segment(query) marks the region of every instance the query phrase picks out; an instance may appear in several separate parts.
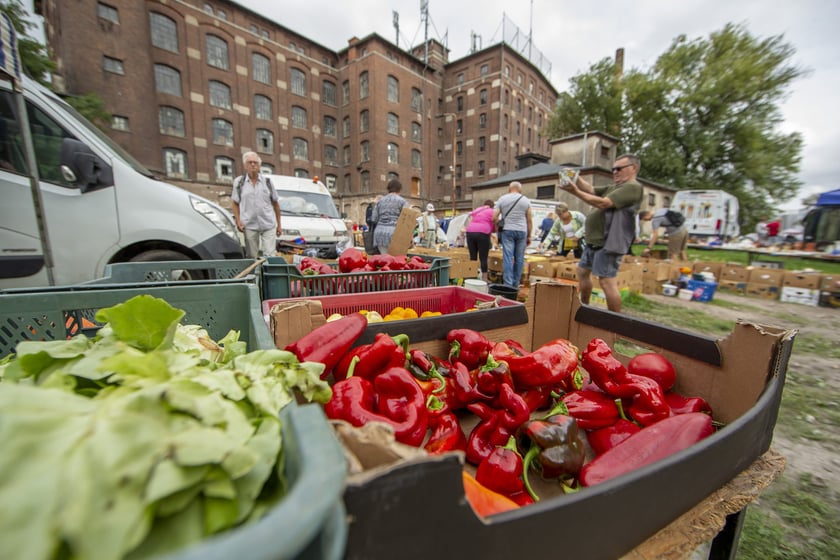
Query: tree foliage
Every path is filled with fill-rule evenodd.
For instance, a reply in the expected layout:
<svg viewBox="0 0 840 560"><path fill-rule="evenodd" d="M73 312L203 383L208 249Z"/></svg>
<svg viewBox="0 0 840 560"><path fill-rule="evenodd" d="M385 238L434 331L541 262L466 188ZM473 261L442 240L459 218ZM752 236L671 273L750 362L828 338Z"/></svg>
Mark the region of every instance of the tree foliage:
<svg viewBox="0 0 840 560"><path fill-rule="evenodd" d="M43 84L48 85L50 73L57 67L49 57L45 46L26 34L34 28L34 24L28 19L28 15L20 0L0 0L0 11L8 15L18 35L18 51L24 68L29 76Z"/></svg>
<svg viewBox="0 0 840 560"><path fill-rule="evenodd" d="M623 150L638 153L643 161L642 177L678 188L723 189L739 197L744 225L751 226L775 204L792 198L800 185L796 178L800 163L803 141L800 133L784 133L779 130L782 119L780 106L793 82L804 74L804 70L789 63L796 50L779 35L764 39L753 37L740 25L728 24L707 38L691 40L679 35L648 71L632 70L618 83L602 69L610 65L603 61L571 80L570 100L563 99L556 112L573 109L568 117L555 114L549 122L550 134L557 132L568 134L592 129L590 122L606 127L601 116L615 112L617 96L620 100L617 121Z"/></svg>

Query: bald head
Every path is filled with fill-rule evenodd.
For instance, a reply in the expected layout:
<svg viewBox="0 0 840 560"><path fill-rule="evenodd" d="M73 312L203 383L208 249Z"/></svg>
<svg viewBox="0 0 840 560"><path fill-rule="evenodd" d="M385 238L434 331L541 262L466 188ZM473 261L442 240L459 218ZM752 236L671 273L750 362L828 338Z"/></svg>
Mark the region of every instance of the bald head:
<svg viewBox="0 0 840 560"><path fill-rule="evenodd" d="M509 192L520 192L522 191L522 187L521 183L517 181L514 181L510 183L509 188Z"/></svg>

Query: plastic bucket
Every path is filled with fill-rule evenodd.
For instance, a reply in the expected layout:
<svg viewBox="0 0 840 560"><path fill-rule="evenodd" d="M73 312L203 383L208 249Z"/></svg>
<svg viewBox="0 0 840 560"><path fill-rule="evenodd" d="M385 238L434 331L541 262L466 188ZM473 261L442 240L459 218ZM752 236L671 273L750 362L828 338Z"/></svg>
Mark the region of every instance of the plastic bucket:
<svg viewBox="0 0 840 560"><path fill-rule="evenodd" d="M464 279L464 287L478 292L484 293L488 293L488 285L485 281L478 279Z"/></svg>
<svg viewBox="0 0 840 560"><path fill-rule="evenodd" d="M678 288L676 285L670 284L662 284L663 295L668 296L676 296Z"/></svg>
<svg viewBox="0 0 840 560"><path fill-rule="evenodd" d="M683 288L679 290L679 294L678 295L679 299L683 300L690 301L692 300L694 295L694 291L692 290Z"/></svg>
<svg viewBox="0 0 840 560"><path fill-rule="evenodd" d="M512 300L517 300L518 292L518 288L511 287L503 284L491 284L488 288L488 293L492 295L499 295Z"/></svg>

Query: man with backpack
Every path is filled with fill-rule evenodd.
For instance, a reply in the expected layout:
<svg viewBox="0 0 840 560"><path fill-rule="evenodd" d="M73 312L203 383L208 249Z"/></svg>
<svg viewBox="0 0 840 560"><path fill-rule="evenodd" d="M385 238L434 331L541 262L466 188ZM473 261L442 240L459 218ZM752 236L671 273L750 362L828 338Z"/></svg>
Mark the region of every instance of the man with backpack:
<svg viewBox="0 0 840 560"><path fill-rule="evenodd" d="M243 154L243 162L246 170L245 174L235 179L231 197L233 213L238 230L244 233L246 255L250 258L258 258L261 248L263 257L276 255L277 239L281 234L281 215L277 193L273 188L269 179L260 173L261 158L254 152L249 151Z"/></svg>
<svg viewBox="0 0 840 560"><path fill-rule="evenodd" d="M684 261L688 260L686 249L688 240L688 232L683 215L677 211L665 208L652 212L648 210L640 212L638 216L640 221L651 221L652 236L642 255L647 256L656 243L659 236L659 228L665 228L665 232L668 238L668 258L674 260L680 259Z"/></svg>

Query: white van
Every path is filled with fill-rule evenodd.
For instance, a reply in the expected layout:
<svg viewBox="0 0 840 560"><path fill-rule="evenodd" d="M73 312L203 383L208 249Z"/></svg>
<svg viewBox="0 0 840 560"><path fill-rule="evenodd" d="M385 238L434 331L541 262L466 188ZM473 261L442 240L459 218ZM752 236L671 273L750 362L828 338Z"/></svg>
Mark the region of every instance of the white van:
<svg viewBox="0 0 840 560"><path fill-rule="evenodd" d="M292 176L274 175L267 175L278 195L281 212L282 233L278 240L278 249L282 250L284 246L300 247L305 251L311 248L313 256L329 259L334 259L346 248L353 245L346 224L340 215L326 186L316 177L312 179Z"/></svg>
<svg viewBox="0 0 840 560"><path fill-rule="evenodd" d="M188 260L243 258L244 254L232 216L220 207L205 199L154 178L152 174L54 93L25 77L17 77L23 88L22 95L13 89L12 76L2 71L0 78L0 288L75 284L101 277L106 264L133 261ZM37 172L37 183L30 171L32 162ZM26 119L20 113L25 102Z"/></svg>
<svg viewBox="0 0 840 560"><path fill-rule="evenodd" d="M683 190L676 193L669 208L679 211L685 216L689 236L704 237L716 236L726 240L737 238L740 234L739 217L739 201L735 196L722 190Z"/></svg>

